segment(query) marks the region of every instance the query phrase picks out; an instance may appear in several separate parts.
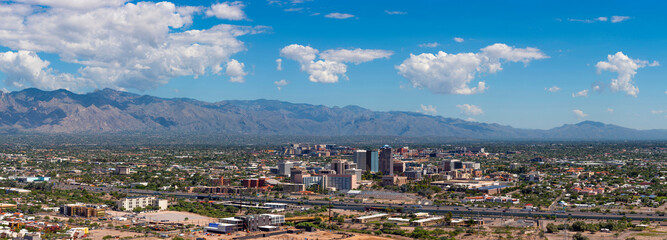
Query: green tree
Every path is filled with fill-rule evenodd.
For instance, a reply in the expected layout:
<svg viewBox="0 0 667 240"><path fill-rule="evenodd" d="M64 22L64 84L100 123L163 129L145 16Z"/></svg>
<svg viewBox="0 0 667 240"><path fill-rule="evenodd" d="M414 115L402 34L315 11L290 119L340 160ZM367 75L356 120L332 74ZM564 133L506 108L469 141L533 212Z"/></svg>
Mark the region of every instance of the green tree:
<svg viewBox="0 0 667 240"><path fill-rule="evenodd" d="M572 239L575 240L588 240L589 238L580 233L576 233L575 236L574 234Z"/></svg>
<svg viewBox="0 0 667 240"><path fill-rule="evenodd" d="M547 229L547 233L557 233L559 230L557 225L552 223L548 223L550 224L547 224L546 229Z"/></svg>

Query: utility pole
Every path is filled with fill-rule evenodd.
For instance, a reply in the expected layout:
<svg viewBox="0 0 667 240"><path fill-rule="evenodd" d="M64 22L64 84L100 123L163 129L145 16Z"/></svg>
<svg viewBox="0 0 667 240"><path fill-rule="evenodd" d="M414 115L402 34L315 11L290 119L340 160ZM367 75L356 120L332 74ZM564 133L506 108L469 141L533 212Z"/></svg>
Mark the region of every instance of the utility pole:
<svg viewBox="0 0 667 240"><path fill-rule="evenodd" d="M332 229L330 230L333 231L333 226L331 224L332 215L331 214L331 202L332 200L330 195L329 200L329 217L328 221L329 219L329 225L331 226L328 226Z"/></svg>

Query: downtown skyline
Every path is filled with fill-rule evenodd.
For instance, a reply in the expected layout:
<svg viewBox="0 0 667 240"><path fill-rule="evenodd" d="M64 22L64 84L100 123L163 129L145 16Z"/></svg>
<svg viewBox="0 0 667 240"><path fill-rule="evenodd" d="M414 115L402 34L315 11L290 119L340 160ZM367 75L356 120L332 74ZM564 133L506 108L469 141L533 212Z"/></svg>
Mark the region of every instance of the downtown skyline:
<svg viewBox="0 0 667 240"><path fill-rule="evenodd" d="M648 1L632 4L617 1L598 3L517 1L510 3L478 1L471 2L389 1L246 1L226 2L182 1L162 2L21 0L0 2L0 90L15 91L30 87L51 90L62 88L81 93L106 88L171 98L182 97L208 101L240 99L268 99L332 106L355 105L378 111L406 111L528 128L545 129L586 120L598 121L638 129L667 129L667 86L664 63L667 52L667 33L660 31L667 23L661 16L667 7L667 3Z"/></svg>

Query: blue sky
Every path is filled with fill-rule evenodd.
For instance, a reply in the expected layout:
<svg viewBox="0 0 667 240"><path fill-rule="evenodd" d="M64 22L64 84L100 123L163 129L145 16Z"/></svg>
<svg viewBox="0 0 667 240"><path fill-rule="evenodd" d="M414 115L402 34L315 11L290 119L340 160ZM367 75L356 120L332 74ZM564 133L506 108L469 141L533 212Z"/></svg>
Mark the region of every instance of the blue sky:
<svg viewBox="0 0 667 240"><path fill-rule="evenodd" d="M0 89L13 91L28 87L47 89L66 88L80 93L108 87L163 97L185 97L208 101L236 99L274 99L292 102L337 106L356 105L378 111L418 111L429 114L528 128L546 129L585 120L599 121L640 129L667 128L667 85L665 68L667 52L667 23L663 16L667 3L662 1L633 2L619 1L504 1L244 1L236 2L174 1L165 3L127 2L123 0L88 1L23 0L19 1L0 1L0 37ZM281 59L281 70L277 69L276 59Z"/></svg>

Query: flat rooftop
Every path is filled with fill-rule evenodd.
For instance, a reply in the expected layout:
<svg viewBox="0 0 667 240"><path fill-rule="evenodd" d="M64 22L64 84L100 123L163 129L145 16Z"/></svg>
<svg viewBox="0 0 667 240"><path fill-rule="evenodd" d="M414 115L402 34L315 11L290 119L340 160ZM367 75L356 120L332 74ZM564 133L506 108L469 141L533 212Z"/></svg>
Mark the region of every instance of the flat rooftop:
<svg viewBox="0 0 667 240"><path fill-rule="evenodd" d="M434 217L422 219L413 221L413 222L420 223L439 220L442 219L444 219L444 217L438 216L439 217Z"/></svg>
<svg viewBox="0 0 667 240"><path fill-rule="evenodd" d="M358 217L355 219L366 219L375 218L387 216L389 215L387 214L381 213L383 214L377 214L365 216Z"/></svg>

